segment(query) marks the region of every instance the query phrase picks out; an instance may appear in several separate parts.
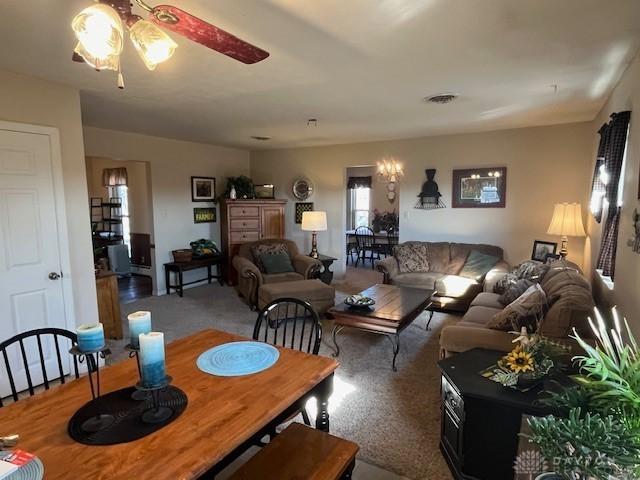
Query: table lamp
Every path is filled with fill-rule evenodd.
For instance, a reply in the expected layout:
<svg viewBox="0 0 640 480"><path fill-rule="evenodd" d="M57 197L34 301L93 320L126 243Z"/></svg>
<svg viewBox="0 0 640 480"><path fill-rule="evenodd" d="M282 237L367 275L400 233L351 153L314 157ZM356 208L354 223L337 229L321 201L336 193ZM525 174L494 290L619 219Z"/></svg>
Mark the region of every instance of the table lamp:
<svg viewBox="0 0 640 480"><path fill-rule="evenodd" d="M303 212L302 217L302 225L301 227L303 231L312 231L312 249L309 256L318 259L317 240L317 231L327 231L327 223L326 212L322 211L312 211L308 212Z"/></svg>
<svg viewBox="0 0 640 480"><path fill-rule="evenodd" d="M563 259L566 258L568 252L567 245L569 236L576 237L585 237L586 235L583 225L581 210L581 205L577 203L562 203L555 205L551 222L548 229L547 234L561 236L562 245L559 253Z"/></svg>

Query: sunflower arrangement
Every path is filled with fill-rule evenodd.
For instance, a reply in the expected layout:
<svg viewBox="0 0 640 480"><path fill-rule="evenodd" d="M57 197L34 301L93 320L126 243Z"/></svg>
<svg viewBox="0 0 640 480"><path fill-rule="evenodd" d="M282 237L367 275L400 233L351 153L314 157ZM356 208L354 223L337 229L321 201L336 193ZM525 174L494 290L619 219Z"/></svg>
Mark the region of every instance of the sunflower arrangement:
<svg viewBox="0 0 640 480"><path fill-rule="evenodd" d="M511 332L519 336L514 341L516 345L513 350L499 360L497 364L483 372L484 376L505 386L525 391L531 388L546 378L557 372L561 369L569 350L564 346L551 341L547 338L536 333L530 334L524 327L521 332Z"/></svg>

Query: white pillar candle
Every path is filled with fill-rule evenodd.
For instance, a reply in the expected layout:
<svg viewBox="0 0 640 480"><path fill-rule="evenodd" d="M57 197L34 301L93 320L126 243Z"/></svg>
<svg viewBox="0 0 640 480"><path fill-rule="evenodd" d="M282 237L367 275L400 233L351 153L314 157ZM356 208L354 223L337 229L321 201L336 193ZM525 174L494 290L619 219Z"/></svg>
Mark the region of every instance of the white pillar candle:
<svg viewBox="0 0 640 480"><path fill-rule="evenodd" d="M93 324L84 324L79 326L76 331L78 339L78 349L83 352L96 351L102 349L105 345L105 339L103 325L100 323L95 323Z"/></svg>
<svg viewBox="0 0 640 480"><path fill-rule="evenodd" d="M160 332L151 332L139 334L141 372L142 380L142 384L146 387L152 387L160 385L166 379L165 363L164 334Z"/></svg>
<svg viewBox="0 0 640 480"><path fill-rule="evenodd" d="M151 321L151 312L145 311L139 311L128 315L128 322L131 346L135 347L139 347L139 335L143 333L148 333L152 330Z"/></svg>

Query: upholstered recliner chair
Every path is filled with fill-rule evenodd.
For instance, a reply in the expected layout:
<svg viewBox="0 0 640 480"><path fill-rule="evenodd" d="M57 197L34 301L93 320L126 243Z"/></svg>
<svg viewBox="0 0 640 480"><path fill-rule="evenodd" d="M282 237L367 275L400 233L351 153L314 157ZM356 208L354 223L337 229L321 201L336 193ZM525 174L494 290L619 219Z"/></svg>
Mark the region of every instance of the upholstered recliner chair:
<svg viewBox="0 0 640 480"><path fill-rule="evenodd" d="M322 268L321 262L306 255L301 254L293 241L284 239L271 239L242 244L239 249L238 253L231 262L238 273L238 282L236 289L243 299L254 309L258 304L258 291L260 286L265 284L298 281L315 278ZM294 272L267 274L258 254L259 250L266 251L286 251L291 261Z"/></svg>

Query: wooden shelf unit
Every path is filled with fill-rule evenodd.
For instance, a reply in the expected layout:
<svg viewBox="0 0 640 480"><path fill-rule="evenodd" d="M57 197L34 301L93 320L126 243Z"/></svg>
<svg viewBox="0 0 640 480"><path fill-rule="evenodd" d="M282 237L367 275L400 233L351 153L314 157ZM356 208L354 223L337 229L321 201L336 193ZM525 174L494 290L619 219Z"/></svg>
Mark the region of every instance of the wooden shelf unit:
<svg viewBox="0 0 640 480"><path fill-rule="evenodd" d="M287 200L269 199L254 200L223 200L221 207L221 226L222 250L227 262L225 273L227 283L233 285L237 283L237 274L232 266L232 258L236 255L241 244L267 239L285 238L285 209Z"/></svg>

